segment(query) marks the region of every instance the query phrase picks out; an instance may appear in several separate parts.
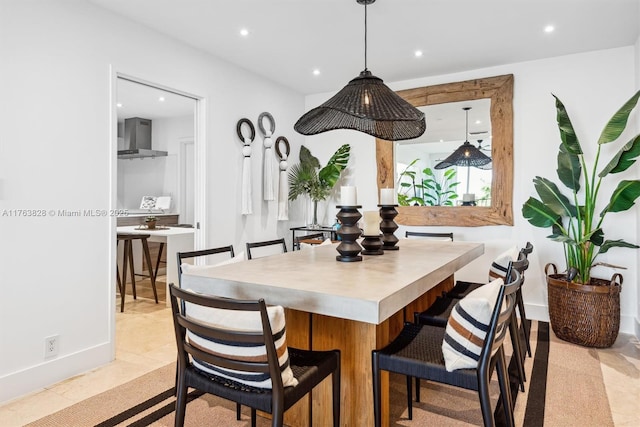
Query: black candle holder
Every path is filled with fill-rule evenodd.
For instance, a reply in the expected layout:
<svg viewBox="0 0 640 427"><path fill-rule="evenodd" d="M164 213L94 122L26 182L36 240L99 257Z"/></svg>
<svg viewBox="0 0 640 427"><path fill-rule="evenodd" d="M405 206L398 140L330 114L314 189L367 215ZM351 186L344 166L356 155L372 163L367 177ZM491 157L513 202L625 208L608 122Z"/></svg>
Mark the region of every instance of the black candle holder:
<svg viewBox="0 0 640 427"><path fill-rule="evenodd" d="M361 253L364 255L383 255L384 251L382 250L383 244L380 235L369 236L365 235L364 234L362 242L362 246L364 249Z"/></svg>
<svg viewBox="0 0 640 427"><path fill-rule="evenodd" d="M394 218L399 214L395 208L399 205L395 204L392 205L377 205L380 209L380 215L382 219L380 226L380 228L383 234L382 238L383 250L399 250L399 247L395 246L399 240L393 233L398 229L398 225L394 222Z"/></svg>
<svg viewBox="0 0 640 427"><path fill-rule="evenodd" d="M359 255L362 250L362 248L356 240L360 237L361 231L357 224L362 215L357 209L363 207L360 205L355 205L351 206L336 206L340 209L337 216L342 225L336 232L342 240L336 249L341 255L335 257L337 261L348 262L353 262L362 261L362 256Z"/></svg>

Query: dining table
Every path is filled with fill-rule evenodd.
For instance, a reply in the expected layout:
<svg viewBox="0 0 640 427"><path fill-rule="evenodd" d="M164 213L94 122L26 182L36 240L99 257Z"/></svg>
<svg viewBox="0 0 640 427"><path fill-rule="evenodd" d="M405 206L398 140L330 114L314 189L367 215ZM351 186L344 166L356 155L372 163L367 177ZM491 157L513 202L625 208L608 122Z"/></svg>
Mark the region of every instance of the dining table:
<svg viewBox="0 0 640 427"><path fill-rule="evenodd" d="M363 255L363 260L358 262L342 262L337 260L336 244L319 246L215 267L198 269L182 274L182 287L194 291L224 297L240 299L264 299L267 304L281 305L285 307L288 346L316 350L341 349L341 426L373 426L373 397L371 363L371 351L385 346L397 336L405 321L413 321L413 313L426 309L443 291L450 290L454 283L454 273L484 253L484 244L475 242L434 241L423 239L400 239L395 250L384 251L383 255ZM331 426L331 381L326 380L313 390L312 395L298 403L285 414L285 424L291 426ZM382 414L383 426L389 423L388 375L384 374L382 386Z"/></svg>

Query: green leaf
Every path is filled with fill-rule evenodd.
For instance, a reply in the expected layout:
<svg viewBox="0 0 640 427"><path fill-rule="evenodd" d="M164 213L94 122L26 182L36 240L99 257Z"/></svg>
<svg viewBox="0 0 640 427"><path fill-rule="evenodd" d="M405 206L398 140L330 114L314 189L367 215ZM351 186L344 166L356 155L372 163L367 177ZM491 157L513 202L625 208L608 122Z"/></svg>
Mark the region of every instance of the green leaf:
<svg viewBox="0 0 640 427"><path fill-rule="evenodd" d="M318 176L321 182L329 189L333 188L333 187L338 180L342 171L346 168L350 154L350 144L344 144L337 150L329 160L326 166L319 171Z"/></svg>
<svg viewBox="0 0 640 427"><path fill-rule="evenodd" d="M604 240L604 232L601 228L597 228L599 229L594 230L588 235L585 236L586 240L587 239L597 246L601 246L603 244Z"/></svg>
<svg viewBox="0 0 640 427"><path fill-rule="evenodd" d="M548 180L548 179L537 176L533 180L535 188L542 201L547 207L550 210L559 216L575 216L577 212L575 206L572 205L568 198L561 193L556 184Z"/></svg>
<svg viewBox="0 0 640 427"><path fill-rule="evenodd" d="M298 196L310 193L312 188L316 185L317 179L316 169L308 164L299 163L294 165L291 167L288 175L289 191L289 200L296 200Z"/></svg>
<svg viewBox="0 0 640 427"><path fill-rule="evenodd" d="M561 219L560 215L557 214L540 201L532 197L530 197L523 206L522 211L523 216L534 226L545 228L559 223Z"/></svg>
<svg viewBox="0 0 640 427"><path fill-rule="evenodd" d="M407 187L407 188L412 186L412 184L404 182L403 182L399 184L401 185L399 186L403 187Z"/></svg>
<svg viewBox="0 0 640 427"><path fill-rule="evenodd" d="M600 247L598 254L602 254L607 252L610 249L614 247L635 248L640 248L640 246L633 244L627 242L620 239L618 240L606 240Z"/></svg>
<svg viewBox="0 0 640 427"><path fill-rule="evenodd" d="M310 150L305 147L301 145L299 159L300 157L300 164L310 167L317 168L321 167L319 160L311 154Z"/></svg>
<svg viewBox="0 0 640 427"><path fill-rule="evenodd" d="M563 146L565 147L566 151L575 155L581 154L583 153L579 142L574 130L567 112L562 102L554 95L553 95L556 100L557 120L558 125Z"/></svg>
<svg viewBox="0 0 640 427"><path fill-rule="evenodd" d="M581 166L579 156L566 151L565 146L561 143L557 157L557 174L560 180L563 184L574 192L578 192L580 188Z"/></svg>
<svg viewBox="0 0 640 427"><path fill-rule="evenodd" d="M605 144L616 140L622 133L626 127L629 115L637 103L640 96L640 91L638 91L619 109L609 121L603 130L598 141L598 144Z"/></svg>
<svg viewBox="0 0 640 427"><path fill-rule="evenodd" d="M599 215L603 216L608 212L617 212L626 211L634 205L634 201L640 196L640 180L622 180L612 194L608 205L603 210Z"/></svg>
<svg viewBox="0 0 640 427"><path fill-rule="evenodd" d="M618 173L626 170L635 163L635 158L640 155L640 135L637 135L624 145L612 159L599 174L600 177L603 177L610 173Z"/></svg>

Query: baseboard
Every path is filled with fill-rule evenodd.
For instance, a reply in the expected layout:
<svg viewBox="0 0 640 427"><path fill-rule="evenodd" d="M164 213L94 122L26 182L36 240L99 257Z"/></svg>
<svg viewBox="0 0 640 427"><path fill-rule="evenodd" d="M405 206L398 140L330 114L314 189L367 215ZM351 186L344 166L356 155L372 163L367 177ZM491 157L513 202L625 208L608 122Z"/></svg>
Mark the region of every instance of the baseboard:
<svg viewBox="0 0 640 427"><path fill-rule="evenodd" d="M72 354L49 360L39 365L33 366L17 372L11 373L0 378L0 404L8 401L43 389L61 381L86 372L110 362L113 358L113 352L108 342L100 345Z"/></svg>
<svg viewBox="0 0 640 427"><path fill-rule="evenodd" d="M537 320L542 321L549 322L549 316L548 309L546 305L533 304L529 304L525 303L525 307L526 317L532 320Z"/></svg>

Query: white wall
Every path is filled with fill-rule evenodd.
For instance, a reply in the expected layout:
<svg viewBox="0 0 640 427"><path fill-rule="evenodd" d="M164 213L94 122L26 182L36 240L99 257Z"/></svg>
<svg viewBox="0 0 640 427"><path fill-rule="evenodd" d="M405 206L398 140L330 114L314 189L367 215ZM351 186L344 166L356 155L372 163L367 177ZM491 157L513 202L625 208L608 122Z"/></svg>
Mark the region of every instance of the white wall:
<svg viewBox="0 0 640 427"><path fill-rule="evenodd" d="M635 82L636 86L636 90L640 90L640 36L636 42L634 47L635 49L635 70L634 74L636 78ZM635 335L640 337L640 289L636 289L636 306L635 329ZM640 131L640 114L636 114L636 132ZM640 251L637 251L636 266L640 266ZM638 227L636 237L636 242L640 242L640 227ZM640 10L639 12L638 20L640 20ZM640 283L638 286L640 287Z"/></svg>
<svg viewBox="0 0 640 427"><path fill-rule="evenodd" d="M254 198L254 216L239 216L239 195L241 144L236 135L236 121L246 116L255 122L262 111L269 111L276 120L276 135L286 135L297 154L301 140L293 130L293 124L303 111L305 101L301 95L95 7L84 1L17 0L0 2L0 94L0 276L4 304L0 314L0 402L26 393L111 361L113 357L115 282L110 265L114 259L115 221L104 217L60 217L56 210L115 209L116 162L115 127L112 122L115 73L121 73L202 97L205 105L204 121L206 152L208 245L234 244L242 248L246 240L289 235L287 223L276 221L276 202L263 203ZM60 352L55 359L44 360L44 337L59 334ZM252 158L254 170L260 170L262 158L258 137ZM46 216L15 216L18 209L41 209ZM257 172L253 184L260 181Z"/></svg>
<svg viewBox="0 0 640 427"><path fill-rule="evenodd" d="M618 108L632 96L638 83L634 69L634 47L621 48L553 58L396 83L387 83L392 89L397 90L505 74L514 74L514 226L460 227L448 227L457 240L480 241L485 242L485 255L460 272L456 277L463 280L476 280L485 278L490 260L510 245L521 245L530 240L535 247L523 292L529 316L539 319L548 319L546 286L543 270L546 263L555 262L560 269L564 269L561 245L545 238L551 231L534 227L524 220L520 208L529 196L535 195L532 179L537 175L556 180L556 153L560 140L555 118L555 106L552 93L557 95L566 106L585 152L593 152L601 130ZM377 199L376 191L375 144L371 137L352 131L341 131L307 137L304 144L314 152L331 149L345 142L352 142L354 162L349 181L358 188L358 194L364 210L374 209ZM622 332L633 332L634 320L637 316L638 252L630 249L612 249L599 260L628 267L623 273L625 279L621 298ZM623 213L610 214L605 225L607 237L634 240L638 235L638 209ZM332 95L325 93L306 97L307 110L319 105ZM602 158L608 161L613 148L620 149L618 145L603 149ZM619 178L636 177L638 167ZM616 185L605 183L602 190L604 194ZM401 226L396 234L402 236L406 228ZM610 277L611 271L601 271L601 276ZM334 212L335 204L328 206L329 212ZM638 113L634 112L633 122L637 121Z"/></svg>
<svg viewBox="0 0 640 427"><path fill-rule="evenodd" d="M152 120L152 147L156 150L167 151L168 155L164 157L128 159L117 159L118 179L117 207L124 209L138 209L143 196L172 196L172 212L177 214L180 205L179 188L179 166L180 140L193 139L195 130L194 116L159 119Z"/></svg>

